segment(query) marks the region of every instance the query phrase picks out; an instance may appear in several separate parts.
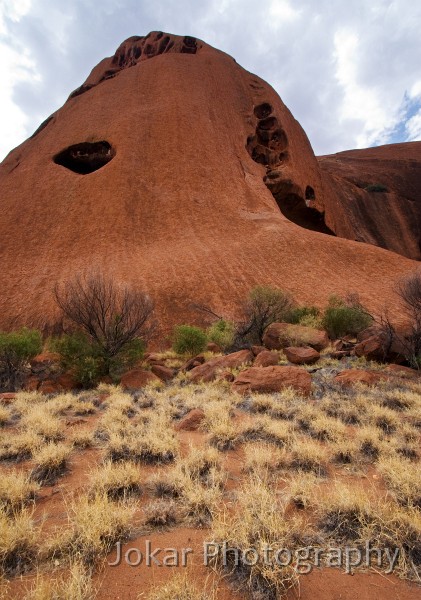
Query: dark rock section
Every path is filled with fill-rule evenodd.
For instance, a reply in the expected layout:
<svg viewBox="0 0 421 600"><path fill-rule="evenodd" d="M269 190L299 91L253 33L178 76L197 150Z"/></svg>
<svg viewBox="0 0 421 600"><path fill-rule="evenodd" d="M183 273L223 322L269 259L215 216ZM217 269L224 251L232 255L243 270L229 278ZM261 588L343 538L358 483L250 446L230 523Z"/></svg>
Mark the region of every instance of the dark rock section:
<svg viewBox="0 0 421 600"><path fill-rule="evenodd" d="M279 208L286 218L300 226L307 229L330 235L335 235L333 231L326 225L323 212L310 205L310 201L315 201L315 190L308 184L303 195L301 186L289 177L284 168L290 162L288 149L289 145L287 136L278 119L273 113L273 108L270 103L265 102L254 107L253 113L257 120L255 133L248 137L246 147L252 159L266 167L266 174L263 179L266 185L273 195Z"/></svg>

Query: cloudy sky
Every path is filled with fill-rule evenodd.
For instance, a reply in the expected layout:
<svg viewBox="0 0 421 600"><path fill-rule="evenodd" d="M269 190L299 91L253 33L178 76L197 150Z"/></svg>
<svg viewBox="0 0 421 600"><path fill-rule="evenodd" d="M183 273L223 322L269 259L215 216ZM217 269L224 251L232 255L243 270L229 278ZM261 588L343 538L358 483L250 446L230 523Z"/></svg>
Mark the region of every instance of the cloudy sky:
<svg viewBox="0 0 421 600"><path fill-rule="evenodd" d="M345 149L421 139L421 1L415 0L249 0L118 0L0 0L0 160L14 147L28 137L46 117L63 104L70 92L81 84L91 70L103 57L111 55L124 38L157 30L198 37L232 55L245 68L259 75L271 84L304 127L317 154L331 153Z"/></svg>

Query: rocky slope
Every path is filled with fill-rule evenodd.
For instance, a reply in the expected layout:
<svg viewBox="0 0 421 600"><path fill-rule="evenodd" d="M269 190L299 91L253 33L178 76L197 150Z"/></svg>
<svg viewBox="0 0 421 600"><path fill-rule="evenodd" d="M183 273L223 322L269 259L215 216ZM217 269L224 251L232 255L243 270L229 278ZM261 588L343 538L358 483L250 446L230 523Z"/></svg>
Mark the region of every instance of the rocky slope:
<svg viewBox="0 0 421 600"><path fill-rule="evenodd" d="M330 294L356 290L372 308L380 308L388 297L394 305L391 289L395 280L417 267L416 262L372 245L355 242L355 238L378 243L378 238L368 239L374 228L358 221L360 214L341 201L343 173L337 174L335 158L320 159L321 169L303 130L269 84L240 67L232 58L197 39L154 32L145 37L133 37L123 43L114 54L95 67L85 83L28 140L10 153L0 166L0 236L2 284L0 326L52 321L56 313L51 287L77 272L96 267L115 278L146 289L156 302L163 327L195 319L190 302L207 303L223 313L235 312L237 304L254 284L268 284L288 288L300 301L324 304ZM361 178L392 185L387 177ZM414 251L401 252L416 258ZM407 247L413 246L408 233Z"/></svg>
<svg viewBox="0 0 421 600"><path fill-rule="evenodd" d="M326 188L331 188L333 193L324 194L324 208L326 220L338 236L377 245L416 260L421 260L421 141L412 143L396 144L362 150L353 150L318 158Z"/></svg>

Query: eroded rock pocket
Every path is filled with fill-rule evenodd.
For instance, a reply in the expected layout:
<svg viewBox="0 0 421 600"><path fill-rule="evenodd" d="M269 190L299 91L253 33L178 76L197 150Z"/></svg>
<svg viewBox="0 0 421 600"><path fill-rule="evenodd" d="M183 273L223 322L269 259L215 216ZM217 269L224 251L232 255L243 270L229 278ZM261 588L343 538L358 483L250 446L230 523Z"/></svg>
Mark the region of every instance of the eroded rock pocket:
<svg viewBox="0 0 421 600"><path fill-rule="evenodd" d="M78 174L88 174L98 170L104 166L114 158L115 154L114 148L106 141L93 142L95 143L84 142L70 146L54 156L54 162Z"/></svg>

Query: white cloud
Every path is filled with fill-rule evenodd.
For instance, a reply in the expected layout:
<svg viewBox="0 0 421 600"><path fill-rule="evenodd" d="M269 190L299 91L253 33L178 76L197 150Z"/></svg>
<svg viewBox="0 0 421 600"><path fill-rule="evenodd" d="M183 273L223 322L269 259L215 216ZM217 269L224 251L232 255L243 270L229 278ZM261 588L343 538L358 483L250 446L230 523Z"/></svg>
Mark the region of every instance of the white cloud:
<svg viewBox="0 0 421 600"><path fill-rule="evenodd" d="M92 67L105 56L109 56L126 37L159 29L173 33L194 35L234 56L239 64L267 80L276 90L306 131L317 153L329 153L353 147L397 141L394 136L419 136L417 115L407 111L409 102L421 97L421 82L419 75L421 4L410 0L317 0L269 0L264 5L253 0L181 0L176 4L171 0L152 3L142 0L74 0L66 3L55 0L0 0L0 66L2 70L2 84L0 88L0 157L17 144L63 103L71 91L83 82Z"/></svg>
<svg viewBox="0 0 421 600"><path fill-rule="evenodd" d="M10 20L14 22L18 22L22 17L29 12L32 3L31 0L0 0L0 34L5 34L7 31L7 26L6 21Z"/></svg>
<svg viewBox="0 0 421 600"><path fill-rule="evenodd" d="M274 26L276 26L280 23L283 23L293 21L299 17L302 11L293 8L288 0L271 0L268 8L268 12Z"/></svg>
<svg viewBox="0 0 421 600"><path fill-rule="evenodd" d="M8 32L7 21L17 23L30 9L31 4L30 0L20 0L12 2L1 0L0 5L0 31L1 35L0 46L0 71L2 75L2 92L0 96L0 128L1 132L0 143L0 156L4 155L12 148L24 140L27 134L26 126L29 120L23 109L16 104L13 97L15 87L18 83L27 82L32 84L41 79L35 70L35 66L30 57L29 51L20 45L13 47L7 34Z"/></svg>
<svg viewBox="0 0 421 600"><path fill-rule="evenodd" d="M407 121L405 127L407 134L407 141L412 141L421 140L421 109Z"/></svg>

